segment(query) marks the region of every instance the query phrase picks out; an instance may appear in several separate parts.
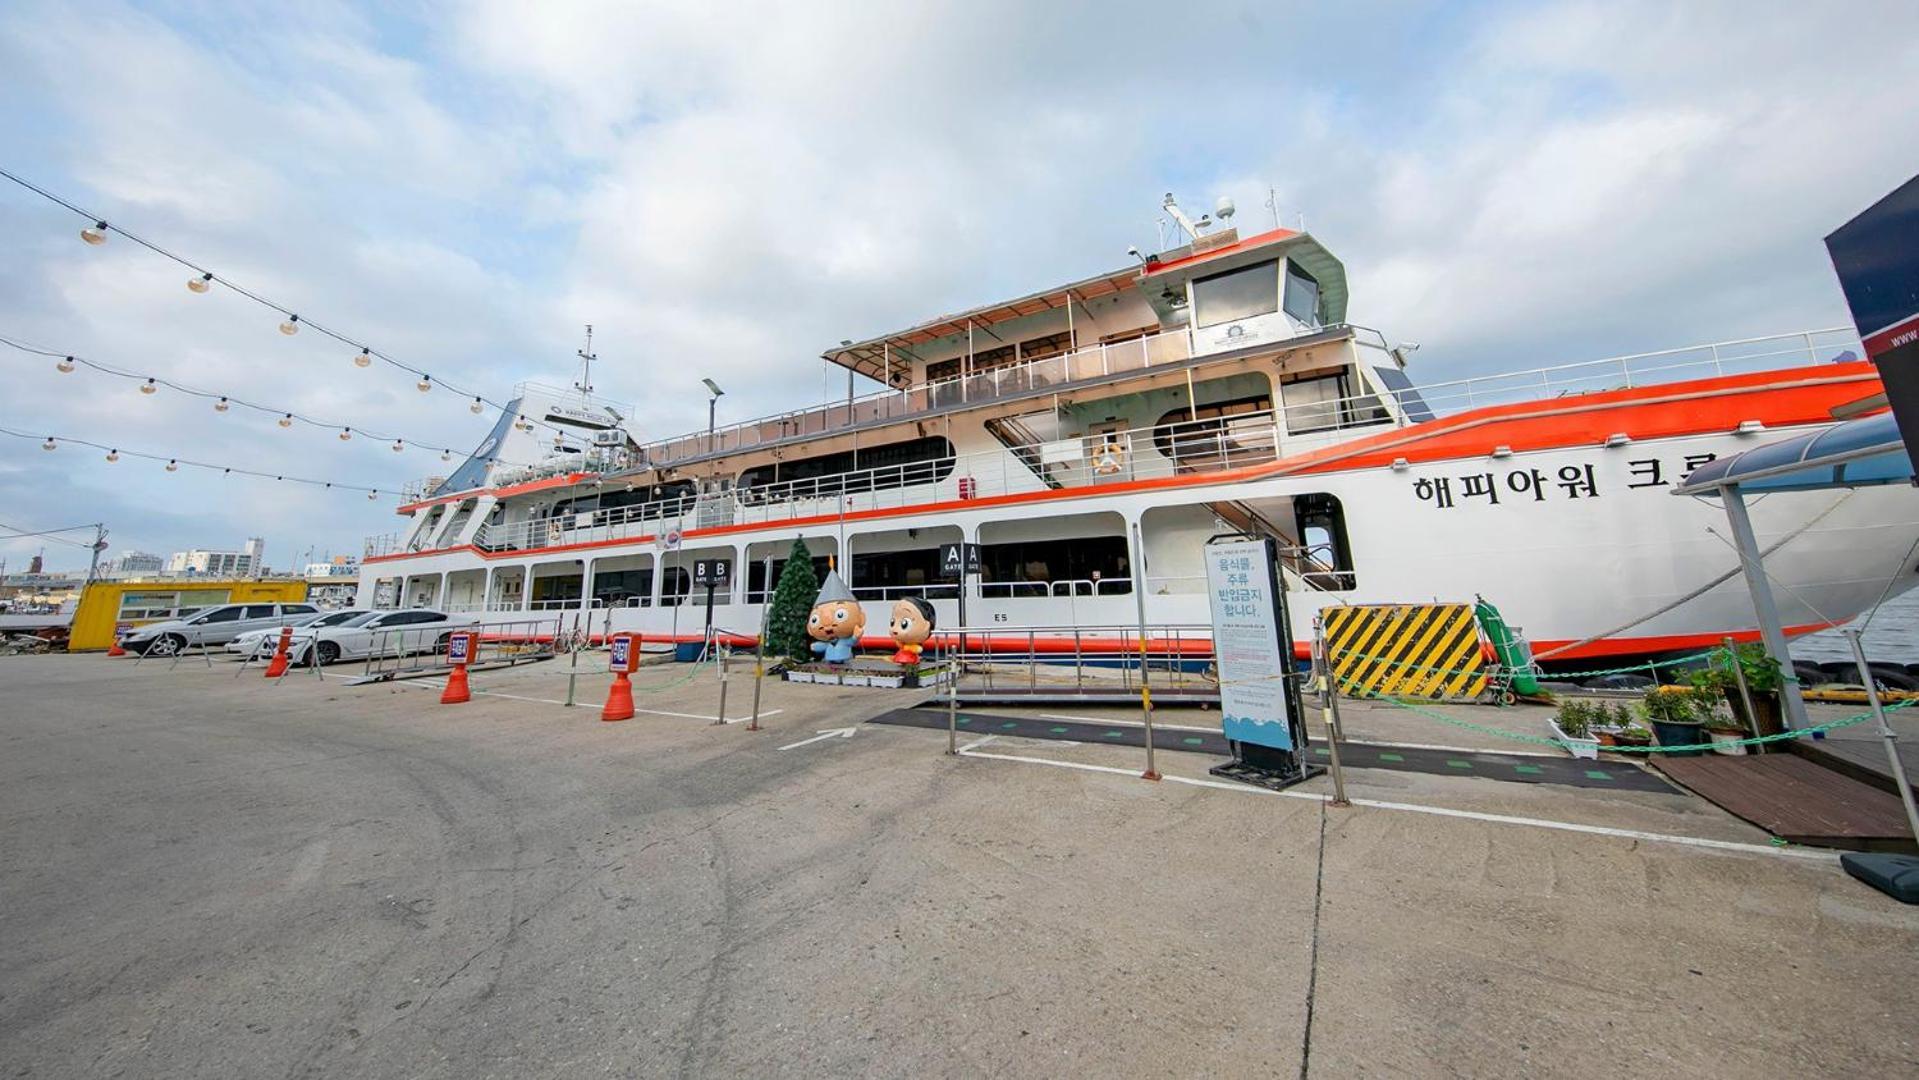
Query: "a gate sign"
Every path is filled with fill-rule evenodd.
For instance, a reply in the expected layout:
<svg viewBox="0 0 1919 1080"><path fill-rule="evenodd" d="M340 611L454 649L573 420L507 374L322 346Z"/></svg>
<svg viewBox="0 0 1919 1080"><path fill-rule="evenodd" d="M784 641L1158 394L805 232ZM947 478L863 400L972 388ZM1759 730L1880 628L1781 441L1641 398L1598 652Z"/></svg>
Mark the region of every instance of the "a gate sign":
<svg viewBox="0 0 1919 1080"><path fill-rule="evenodd" d="M724 587L730 581L731 560L722 558L696 560L694 564L694 585L703 587L708 586Z"/></svg>
<svg viewBox="0 0 1919 1080"><path fill-rule="evenodd" d="M448 644L448 664L453 665L463 665L471 662L472 654L473 634L466 632L459 632L451 635Z"/></svg>
<svg viewBox="0 0 1919 1080"><path fill-rule="evenodd" d="M627 634L622 634L612 637L609 648L609 671L631 673L635 666L636 652L633 648L633 637Z"/></svg>
<svg viewBox="0 0 1919 1080"><path fill-rule="evenodd" d="M939 551L941 578L949 580L958 580L962 575L962 558L964 574L980 574L981 570L979 545L970 543L941 544Z"/></svg>
<svg viewBox="0 0 1919 1080"><path fill-rule="evenodd" d="M1206 570L1224 733L1229 739L1291 752L1295 746L1289 712L1286 677L1292 670L1291 650L1282 648L1281 607L1271 544L1264 540L1212 542L1205 546Z"/></svg>

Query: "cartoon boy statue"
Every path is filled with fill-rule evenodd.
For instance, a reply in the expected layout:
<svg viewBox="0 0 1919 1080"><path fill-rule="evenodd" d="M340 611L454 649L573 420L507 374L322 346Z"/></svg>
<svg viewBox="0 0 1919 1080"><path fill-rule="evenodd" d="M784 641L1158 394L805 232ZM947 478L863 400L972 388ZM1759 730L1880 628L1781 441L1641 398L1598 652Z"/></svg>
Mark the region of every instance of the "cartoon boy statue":
<svg viewBox="0 0 1919 1080"><path fill-rule="evenodd" d="M852 659L865 626L865 616L859 604L836 571L829 570L808 619L807 632L814 640L810 648L828 664L844 664Z"/></svg>
<svg viewBox="0 0 1919 1080"><path fill-rule="evenodd" d="M888 632L899 649L889 658L893 663L906 667L917 666L924 647L935 626L935 614L932 604L920 596L900 599L893 607L888 626Z"/></svg>

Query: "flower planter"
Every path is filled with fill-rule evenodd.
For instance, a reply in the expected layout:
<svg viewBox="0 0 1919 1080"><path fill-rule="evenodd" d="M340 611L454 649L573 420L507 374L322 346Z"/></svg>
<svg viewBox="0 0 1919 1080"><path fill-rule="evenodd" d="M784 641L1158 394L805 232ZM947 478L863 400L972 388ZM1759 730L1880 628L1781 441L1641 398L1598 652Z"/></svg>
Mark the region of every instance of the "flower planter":
<svg viewBox="0 0 1919 1080"><path fill-rule="evenodd" d="M1749 748L1743 741L1746 737L1743 732L1712 730L1706 733L1713 745L1713 753L1732 756L1742 756L1750 753Z"/></svg>
<svg viewBox="0 0 1919 1080"><path fill-rule="evenodd" d="M1709 741L1702 725L1695 723L1676 723L1653 718L1651 725L1657 742L1661 747L1692 746ZM1704 748L1670 751L1673 756L1702 756Z"/></svg>
<svg viewBox="0 0 1919 1080"><path fill-rule="evenodd" d="M1747 717L1744 701L1735 689L1727 692L1726 697L1731 713L1750 730L1761 736L1779 734L1785 730L1782 708L1778 693L1774 691L1756 691L1752 693L1754 717ZM1770 744L1756 744L1746 749L1751 753L1783 752L1788 748L1783 742Z"/></svg>
<svg viewBox="0 0 1919 1080"><path fill-rule="evenodd" d="M1576 759L1597 760L1600 741L1594 738L1576 738L1569 735L1554 720L1548 719L1548 725L1555 739Z"/></svg>

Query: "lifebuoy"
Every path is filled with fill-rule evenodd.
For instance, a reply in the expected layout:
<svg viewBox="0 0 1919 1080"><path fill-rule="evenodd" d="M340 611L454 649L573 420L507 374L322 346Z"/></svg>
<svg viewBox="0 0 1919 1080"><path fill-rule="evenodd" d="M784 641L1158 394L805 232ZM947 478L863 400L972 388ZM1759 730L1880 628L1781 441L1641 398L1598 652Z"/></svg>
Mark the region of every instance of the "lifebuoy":
<svg viewBox="0 0 1919 1080"><path fill-rule="evenodd" d="M1113 475L1121 472L1125 466L1125 449L1115 441L1109 439L1100 446L1093 456L1093 471L1099 475Z"/></svg>

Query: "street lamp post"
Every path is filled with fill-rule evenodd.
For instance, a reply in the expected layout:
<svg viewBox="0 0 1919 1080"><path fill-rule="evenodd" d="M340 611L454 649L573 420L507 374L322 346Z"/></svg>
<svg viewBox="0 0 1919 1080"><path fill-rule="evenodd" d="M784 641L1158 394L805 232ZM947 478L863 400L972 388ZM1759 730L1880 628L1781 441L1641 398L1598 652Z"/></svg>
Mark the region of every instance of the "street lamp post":
<svg viewBox="0 0 1919 1080"><path fill-rule="evenodd" d="M703 378L702 381L710 393L709 406L708 452L713 452L715 448L715 419L717 398L725 393L711 378Z"/></svg>

